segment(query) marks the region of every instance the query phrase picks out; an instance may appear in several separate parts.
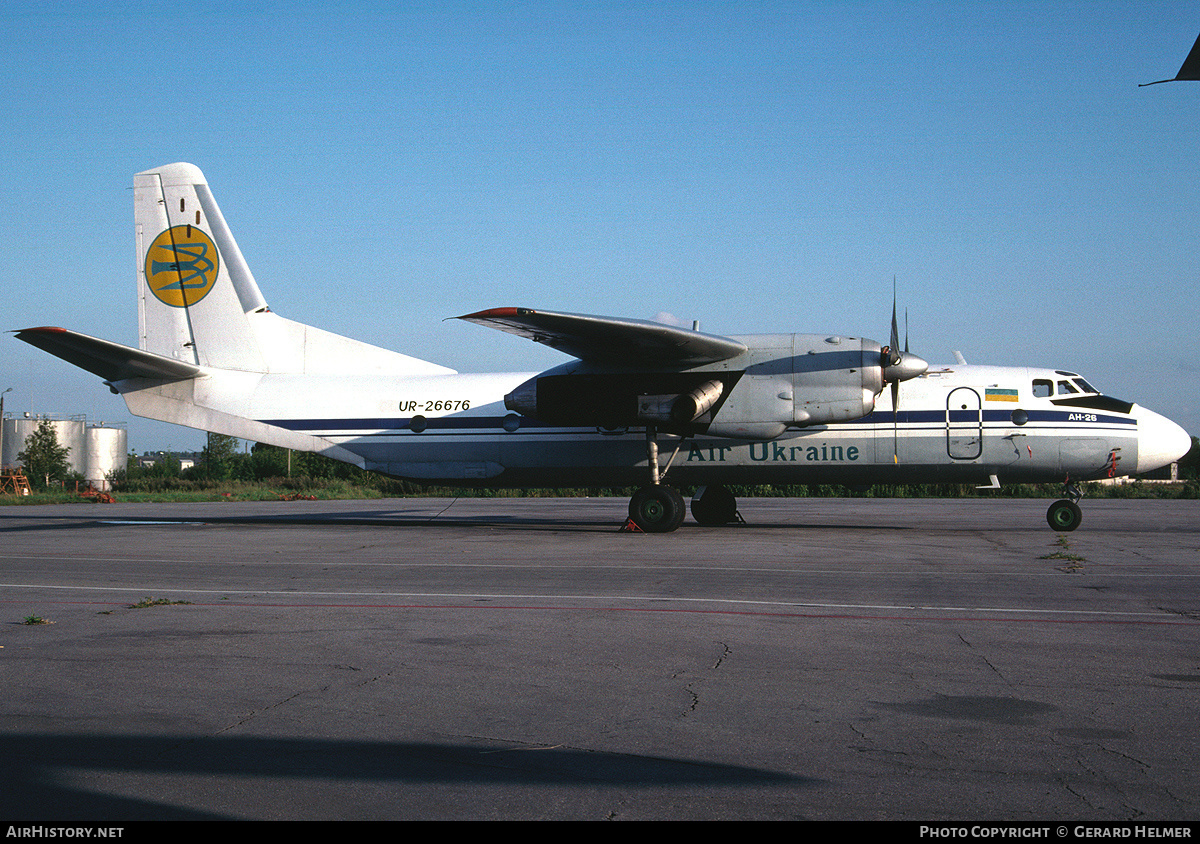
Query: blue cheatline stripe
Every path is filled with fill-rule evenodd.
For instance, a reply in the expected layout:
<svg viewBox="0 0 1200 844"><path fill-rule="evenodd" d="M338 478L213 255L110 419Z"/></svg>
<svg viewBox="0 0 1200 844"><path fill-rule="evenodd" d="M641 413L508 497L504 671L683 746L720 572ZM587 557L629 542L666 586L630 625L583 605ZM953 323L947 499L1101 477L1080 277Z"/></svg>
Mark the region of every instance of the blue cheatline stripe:
<svg viewBox="0 0 1200 844"><path fill-rule="evenodd" d="M289 430L307 432L352 431L357 432L400 432L409 430L411 417L398 418L288 419L263 419L261 423ZM1092 426L1109 424L1113 425L1136 426L1136 418L1080 411L1028 410L1029 422L1060 423L1072 427L1078 425ZM424 430L469 432L502 428L506 416L444 416L426 418ZM934 427L945 427L947 413L942 410L902 411L894 416L897 425L924 425ZM889 411L875 411L865 417L825 426L815 426L812 430L847 428L851 430L859 426L893 425L893 414ZM982 423L1011 424L1011 410L986 410L982 412ZM520 416L519 429L545 429L578 430L582 428L548 424ZM968 425L980 418L976 411L951 411L951 422ZM1095 417L1086 419L1074 418L1080 416Z"/></svg>
<svg viewBox="0 0 1200 844"><path fill-rule="evenodd" d="M1133 417L1114 416L1085 410L1077 410L1070 412L1051 410L1027 410L1029 422L1045 422L1075 424L1085 423L1085 420L1071 417L1087 416L1095 418L1086 420L1087 425L1107 424L1136 425L1138 421ZM895 416L895 423L902 424L946 425L946 410L931 410L909 411L901 410ZM862 418L835 423L839 425L891 425L893 421L893 412L877 410ZM1011 424L1012 410L982 410L982 422L987 423ZM978 410L964 411L950 411L950 421L960 423L971 423L981 418Z"/></svg>
<svg viewBox="0 0 1200 844"><path fill-rule="evenodd" d="M1108 424L1137 425L1137 418L1110 415L1078 410L1070 412L1051 410L1027 410L1029 422L1081 423L1084 419L1071 419L1072 416L1092 416L1096 418L1087 420L1088 424ZM901 411L896 414L896 422L904 423L946 424L946 412L942 410ZM893 420L892 411L875 411L865 417L840 424L891 424ZM982 420L986 423L1011 423L1012 410L982 410ZM951 422L972 422L979 418L979 411L950 411Z"/></svg>
<svg viewBox="0 0 1200 844"><path fill-rule="evenodd" d="M334 430L373 431L403 431L409 429L411 417L399 418L295 419L271 419L257 420L265 424L295 431L323 431ZM447 417L426 417L426 429L482 429L501 428L506 417L495 416L485 417L481 416L471 417L445 416ZM520 427L554 427L522 416L520 420Z"/></svg>

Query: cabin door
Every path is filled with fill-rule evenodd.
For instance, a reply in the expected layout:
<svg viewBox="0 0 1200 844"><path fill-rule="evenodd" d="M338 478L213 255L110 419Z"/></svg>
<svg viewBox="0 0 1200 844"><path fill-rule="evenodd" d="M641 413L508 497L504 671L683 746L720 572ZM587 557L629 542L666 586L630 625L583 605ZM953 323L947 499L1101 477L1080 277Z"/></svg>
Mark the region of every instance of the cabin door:
<svg viewBox="0 0 1200 844"><path fill-rule="evenodd" d="M962 387L950 392L947 399L946 419L947 431L947 449L950 457L959 460L967 460L980 458L982 451L982 412L980 396L974 389Z"/></svg>

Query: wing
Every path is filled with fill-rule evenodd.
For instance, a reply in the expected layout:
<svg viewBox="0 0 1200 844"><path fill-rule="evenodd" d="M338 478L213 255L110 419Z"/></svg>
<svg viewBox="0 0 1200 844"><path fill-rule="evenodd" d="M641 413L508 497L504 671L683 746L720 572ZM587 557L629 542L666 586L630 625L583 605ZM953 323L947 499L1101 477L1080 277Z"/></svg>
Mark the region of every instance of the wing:
<svg viewBox="0 0 1200 844"><path fill-rule="evenodd" d="M1176 77L1149 83L1140 83L1139 88L1172 81L1200 81L1200 35L1196 41L1180 69Z"/></svg>
<svg viewBox="0 0 1200 844"><path fill-rule="evenodd" d="M726 360L745 352L747 347L737 340L647 321L600 316L542 311L512 307L491 309L458 317L462 320L484 325L538 342L586 361L635 366L696 365Z"/></svg>
<svg viewBox="0 0 1200 844"><path fill-rule="evenodd" d="M166 380L180 380L194 377L203 371L197 366L152 353L56 327L35 327L16 332L17 338L67 361L110 382L136 377Z"/></svg>
<svg viewBox="0 0 1200 844"><path fill-rule="evenodd" d="M1195 81L1200 80L1200 35L1196 41L1181 67L1176 79L1180 81Z"/></svg>

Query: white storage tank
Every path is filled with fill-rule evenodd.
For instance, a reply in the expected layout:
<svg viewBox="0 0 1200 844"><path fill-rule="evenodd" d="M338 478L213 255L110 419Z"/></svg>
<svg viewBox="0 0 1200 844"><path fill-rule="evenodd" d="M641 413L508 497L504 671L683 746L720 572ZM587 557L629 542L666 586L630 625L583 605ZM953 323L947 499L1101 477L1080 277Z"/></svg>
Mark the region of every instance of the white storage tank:
<svg viewBox="0 0 1200 844"><path fill-rule="evenodd" d="M83 474L86 467L86 417L78 416L63 420L49 420L56 432L59 445L69 448L68 457L69 472Z"/></svg>
<svg viewBox="0 0 1200 844"><path fill-rule="evenodd" d="M127 430L123 427L116 427L103 422L87 426L85 434L85 445L86 467L84 473L85 478L96 490L107 491L112 487L109 478L112 473L125 468L127 459Z"/></svg>
<svg viewBox="0 0 1200 844"><path fill-rule="evenodd" d="M89 428L84 415L61 419L43 415L30 415L0 420L3 427L3 447L0 453L0 464L7 466L18 466L23 464L18 455L24 451L27 438L34 433L43 421L49 422L56 434L58 444L69 449L67 457L69 471L90 478L89 471L90 452L93 447L98 448L101 455L97 466L110 464L112 459L109 455L115 439L119 439L122 450L119 467L125 466L123 450L127 440L127 433L124 428L97 422L94 426L108 432L95 435L94 446L89 441L87 432Z"/></svg>
<svg viewBox="0 0 1200 844"><path fill-rule="evenodd" d="M9 418L3 420L3 452L0 459L4 466L18 466L22 464L17 455L24 450L26 438L36 430L39 420L33 417Z"/></svg>
<svg viewBox="0 0 1200 844"><path fill-rule="evenodd" d="M85 416L79 416L66 419L57 419L45 416L30 415L24 417L3 420L3 453L1 458L4 465L21 465L19 454L24 451L27 438L34 432L43 421L48 421L55 431L59 445L70 449L67 456L69 471L83 474L86 462L85 427Z"/></svg>

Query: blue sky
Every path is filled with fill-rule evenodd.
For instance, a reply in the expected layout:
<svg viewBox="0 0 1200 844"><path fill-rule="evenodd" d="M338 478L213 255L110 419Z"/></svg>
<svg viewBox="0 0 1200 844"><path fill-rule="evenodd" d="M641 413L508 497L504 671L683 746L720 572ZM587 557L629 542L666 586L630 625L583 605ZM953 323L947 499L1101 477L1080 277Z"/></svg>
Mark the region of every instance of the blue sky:
<svg viewBox="0 0 1200 844"><path fill-rule="evenodd" d="M109 3L0 3L4 131L0 136L1 329L55 324L125 343L137 343L131 183L134 172L177 160L201 166L272 309L285 316L467 371L534 370L566 359L524 340L444 318L506 304L645 318L666 312L712 333L835 332L887 340L894 276L915 352L936 363L961 350L971 362L1072 368L1102 390L1162 412L1199 435L1200 82L1136 87L1175 74L1200 31L1200 8L1191 2L707 2ZM10 337L0 340L0 390L11 386L5 409L129 421L131 449L200 448L202 433L134 419L98 380Z"/></svg>

